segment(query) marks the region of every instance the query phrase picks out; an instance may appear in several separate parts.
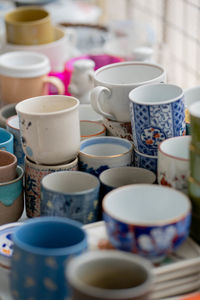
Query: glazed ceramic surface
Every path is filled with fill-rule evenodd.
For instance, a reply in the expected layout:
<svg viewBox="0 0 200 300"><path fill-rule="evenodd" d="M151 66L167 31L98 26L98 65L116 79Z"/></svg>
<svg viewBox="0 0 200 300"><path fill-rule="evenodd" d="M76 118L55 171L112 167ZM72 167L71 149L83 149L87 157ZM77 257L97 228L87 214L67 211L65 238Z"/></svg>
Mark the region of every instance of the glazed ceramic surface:
<svg viewBox="0 0 200 300"><path fill-rule="evenodd" d="M1 109L0 107L0 126L4 128L6 128L6 122L9 117L16 115L15 105L17 104L6 104L8 105L3 105Z"/></svg>
<svg viewBox="0 0 200 300"><path fill-rule="evenodd" d="M44 217L42 218L36 218L26 221L14 231L13 236L14 247L11 262L12 271L11 274L11 290L13 299L27 300L30 296L35 299L64 300L69 296L69 292L64 275L66 264L72 257L80 254L87 249L87 240L86 235L79 223L66 218L52 217Z"/></svg>
<svg viewBox="0 0 200 300"><path fill-rule="evenodd" d="M199 168L200 162L200 151L192 144L190 144L189 151L189 165L190 173L191 177L195 179L196 181L200 183L200 172Z"/></svg>
<svg viewBox="0 0 200 300"><path fill-rule="evenodd" d="M131 141L132 142L133 140L132 135L132 131L131 122L123 122L113 121L106 118L103 118L103 123L105 126L107 130L107 135L112 136L114 136L127 139Z"/></svg>
<svg viewBox="0 0 200 300"><path fill-rule="evenodd" d="M72 296L74 300L123 300L145 300L149 299L153 284L153 278L152 265L145 259L132 254L129 254L118 251L111 250L107 251L92 251L88 253L85 253L71 261L66 269L66 276L72 289Z"/></svg>
<svg viewBox="0 0 200 300"><path fill-rule="evenodd" d="M134 149L134 166L137 167L146 169L151 171L157 174L157 165L158 157L156 156L152 156L144 154L139 152Z"/></svg>
<svg viewBox="0 0 200 300"><path fill-rule="evenodd" d="M4 128L0 128L0 150L4 150L9 152L12 153L14 152L14 139L13 134L12 134L5 129Z"/></svg>
<svg viewBox="0 0 200 300"><path fill-rule="evenodd" d="M98 122L92 121L91 121L84 120L80 121L80 130L81 140L82 140L93 137L104 136L106 135L106 129L104 125Z"/></svg>
<svg viewBox="0 0 200 300"><path fill-rule="evenodd" d="M41 182L41 216L58 216L70 218L80 222L83 224L94 222L98 220L99 200L99 192L100 184L98 179L93 175L82 172L74 171L76 172L57 172L53 174L50 174L44 177Z"/></svg>
<svg viewBox="0 0 200 300"><path fill-rule="evenodd" d="M66 164L56 165L46 165L36 164L28 159L29 158L25 158L25 195L26 213L28 217L39 217L40 215L40 204L41 198L40 191L41 187L40 186L42 178L48 174L55 172L64 171L77 171L78 169L78 159L76 158L71 162Z"/></svg>
<svg viewBox="0 0 200 300"><path fill-rule="evenodd" d="M96 176L99 176L101 172L105 170L113 167L128 166L132 166L133 147L131 142L127 140L121 138L115 137L96 137L92 138L82 141L81 143L79 155L79 169L85 172L91 173Z"/></svg>
<svg viewBox="0 0 200 300"><path fill-rule="evenodd" d="M168 186L179 190L187 194L188 192L188 186L187 181L190 173L189 162L189 148L191 140L191 136L183 136L181 137L175 137L167 139L160 143L158 153L158 158L157 179L159 184Z"/></svg>
<svg viewBox="0 0 200 300"><path fill-rule="evenodd" d="M188 109L189 109L190 117L191 121L191 125L192 141L191 141L194 146L199 150L200 150L200 129L199 131L200 125L200 102L196 102L191 105L190 105Z"/></svg>
<svg viewBox="0 0 200 300"><path fill-rule="evenodd" d="M103 118L100 114L96 113L92 107L91 104L80 104L79 109L79 116L80 120L87 120L91 121L102 122Z"/></svg>
<svg viewBox="0 0 200 300"><path fill-rule="evenodd" d="M12 180L16 178L17 173L16 172L17 163L17 159L15 155L7 151L1 150L0 151L0 182L7 182Z"/></svg>
<svg viewBox="0 0 200 300"><path fill-rule="evenodd" d="M175 136L185 135L186 131L185 124L185 111L183 90L179 86L168 84L153 84L139 87L130 92L129 96L130 100L130 108L132 128L133 140L134 146L137 151L144 154L156 156L158 152L158 145L165 139Z"/></svg>
<svg viewBox="0 0 200 300"><path fill-rule="evenodd" d="M48 76L50 69L50 63L48 57L42 54L28 51L15 51L13 52L5 53L0 56L0 92L1 98L4 103L16 103L22 100L29 98L48 94L48 84L50 83L54 85L58 91L58 94L64 94L64 86L61 80L56 77Z"/></svg>
<svg viewBox="0 0 200 300"><path fill-rule="evenodd" d="M6 120L6 126L8 131L13 134L14 138L14 154L15 154L17 158L18 164L19 165L23 168L24 168L24 156L25 156L23 151L21 139L19 125L19 119L17 115L14 115Z"/></svg>
<svg viewBox="0 0 200 300"><path fill-rule="evenodd" d="M53 41L53 30L50 16L49 12L42 8L32 6L34 7L24 7L18 8L6 14L5 18L6 32L6 37L8 42L12 44L31 45L44 44L49 43Z"/></svg>
<svg viewBox="0 0 200 300"><path fill-rule="evenodd" d="M167 254L173 251L180 246L189 234L190 224L191 205L188 197L184 194L174 189L157 185L140 184L138 185L131 185L115 189L106 195L103 200L104 219L106 223L107 232L111 243L117 249L136 253L153 261L159 261L164 258Z"/></svg>
<svg viewBox="0 0 200 300"><path fill-rule="evenodd" d="M78 108L79 104L79 100L69 96L53 95L51 96L44 96L27 99L17 104L16 108L20 123L20 132L22 140L22 144L25 155L31 160L39 164L45 164L49 165L67 163L75 159L78 153L80 145L80 126Z"/></svg>
<svg viewBox="0 0 200 300"><path fill-rule="evenodd" d="M23 181L23 177L24 173L23 169L19 166L17 168L17 177L11 181L7 182L0 183L0 225L8 223L17 221L21 216L23 212L24 206L24 200Z"/></svg>
<svg viewBox="0 0 200 300"><path fill-rule="evenodd" d="M162 67L152 63L128 62L121 62L102 67L95 71L94 79L94 83L95 87L91 92L91 103L95 111L103 116L108 119L117 121L122 122L129 122L131 121L129 109L129 98L128 96L130 91L135 88L142 85L153 83L166 82L166 75L165 71Z"/></svg>

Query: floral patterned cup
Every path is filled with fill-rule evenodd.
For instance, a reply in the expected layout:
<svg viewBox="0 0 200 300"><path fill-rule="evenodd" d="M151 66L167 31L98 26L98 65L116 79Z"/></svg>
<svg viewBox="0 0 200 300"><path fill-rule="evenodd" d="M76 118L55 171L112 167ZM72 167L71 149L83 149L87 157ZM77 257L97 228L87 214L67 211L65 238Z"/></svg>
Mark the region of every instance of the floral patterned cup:
<svg viewBox="0 0 200 300"><path fill-rule="evenodd" d="M129 93L130 103L130 107L133 141L136 151L149 155L156 156L158 151L158 145L164 140L171 137L185 135L186 131L185 118L184 96L182 88L175 85L159 83L157 84L151 84L138 87L133 90Z"/></svg>

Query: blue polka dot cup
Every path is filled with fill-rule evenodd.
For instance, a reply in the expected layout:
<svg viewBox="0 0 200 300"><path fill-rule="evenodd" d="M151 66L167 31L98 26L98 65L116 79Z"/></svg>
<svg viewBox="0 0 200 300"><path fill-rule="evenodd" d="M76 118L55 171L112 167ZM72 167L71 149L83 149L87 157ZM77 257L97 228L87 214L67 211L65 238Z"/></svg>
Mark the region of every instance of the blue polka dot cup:
<svg viewBox="0 0 200 300"><path fill-rule="evenodd" d="M185 115L184 93L182 89L178 86L170 84L159 83L157 84L150 84L138 87L133 90L129 93L130 105L130 109L132 129L133 141L136 151L151 156L157 156L158 152L158 145L165 139L176 136L181 136L186 134Z"/></svg>
<svg viewBox="0 0 200 300"><path fill-rule="evenodd" d="M44 217L40 218L35 218L24 222L21 226L17 227L12 236L13 242L13 254L11 260L11 266L12 270L11 275L11 289L13 300L26 300L31 298L34 299L44 299L53 300L57 299L62 300L67 299L69 292L68 285L65 279L65 270L67 263L71 258L84 252L87 248L87 240L85 231L81 227L79 223L66 218L54 217Z"/></svg>

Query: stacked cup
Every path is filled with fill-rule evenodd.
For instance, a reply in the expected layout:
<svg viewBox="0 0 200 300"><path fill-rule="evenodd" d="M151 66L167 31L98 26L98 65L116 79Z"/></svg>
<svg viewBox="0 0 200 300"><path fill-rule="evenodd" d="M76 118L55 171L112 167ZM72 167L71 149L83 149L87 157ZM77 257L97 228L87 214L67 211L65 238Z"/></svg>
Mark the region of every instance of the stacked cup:
<svg viewBox="0 0 200 300"><path fill-rule="evenodd" d="M157 173L158 146L162 141L171 137L185 135L185 111L183 90L178 86L170 84L158 83L154 84L144 85L136 88L129 93L131 118L133 139L135 150L135 166L145 168Z"/></svg>
<svg viewBox="0 0 200 300"><path fill-rule="evenodd" d="M79 100L70 96L53 95L51 96L43 96L30 98L20 102L16 105L16 109L19 119L20 132L23 150L25 154L25 192L26 212L28 217L33 217L40 216L40 183L42 178L47 174L58 171L73 170L77 170L78 161L77 156L80 145L80 126L78 110L79 104Z"/></svg>
<svg viewBox="0 0 200 300"><path fill-rule="evenodd" d="M196 102L190 105L189 107L189 111L191 123L191 132L190 157L190 176L188 180L188 188L189 196L192 202L192 218L191 233L194 239L198 242L200 242L200 233L199 229L200 221L200 171L199 167L200 163L200 102Z"/></svg>

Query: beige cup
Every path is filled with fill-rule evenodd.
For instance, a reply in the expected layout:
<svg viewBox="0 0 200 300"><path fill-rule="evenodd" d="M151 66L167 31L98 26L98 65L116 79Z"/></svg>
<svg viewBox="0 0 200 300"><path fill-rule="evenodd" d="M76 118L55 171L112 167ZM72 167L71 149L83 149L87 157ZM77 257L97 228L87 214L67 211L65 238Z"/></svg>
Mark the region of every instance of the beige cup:
<svg viewBox="0 0 200 300"><path fill-rule="evenodd" d="M0 182L7 182L15 179L16 177L17 159L15 155L9 152L2 150L0 150Z"/></svg>
<svg viewBox="0 0 200 300"><path fill-rule="evenodd" d="M8 43L24 45L33 45L44 44L52 42L54 38L53 29L49 12L39 7L22 7L14 10L5 15L6 34L6 38Z"/></svg>
<svg viewBox="0 0 200 300"><path fill-rule="evenodd" d="M3 54L0 57L0 95L1 99L4 104L11 103L16 103L20 101L25 99L44 95L48 94L48 84L51 83L57 88L58 94L64 94L65 89L63 84L61 80L56 77L46 75L50 72L50 63L48 57L42 54L37 53L33 52L17 51Z"/></svg>

